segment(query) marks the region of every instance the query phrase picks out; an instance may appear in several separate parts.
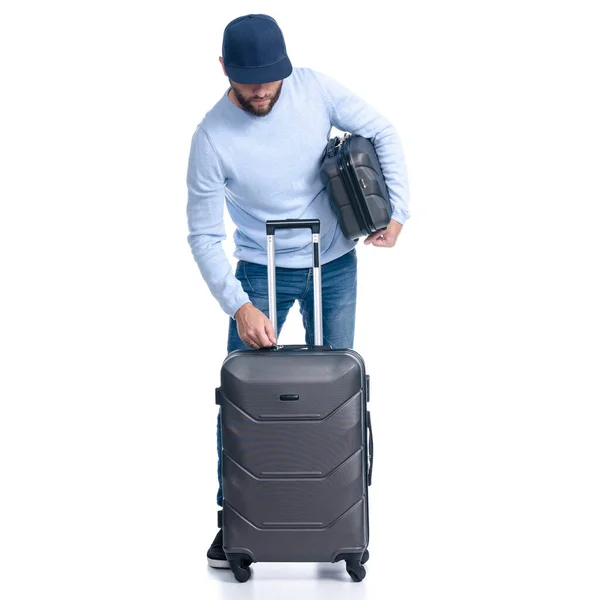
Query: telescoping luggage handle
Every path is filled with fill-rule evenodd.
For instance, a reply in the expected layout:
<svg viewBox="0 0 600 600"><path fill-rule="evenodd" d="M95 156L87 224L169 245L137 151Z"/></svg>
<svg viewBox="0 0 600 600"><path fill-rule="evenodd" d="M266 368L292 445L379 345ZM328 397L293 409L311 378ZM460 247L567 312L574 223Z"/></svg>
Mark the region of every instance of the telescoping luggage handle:
<svg viewBox="0 0 600 600"><path fill-rule="evenodd" d="M275 233L276 229L287 229L310 228L312 233L313 255L314 322L314 345L319 346L323 344L322 321L322 297L320 263L320 219L288 219L284 220L270 220L266 222L267 246L268 287L269 307L269 316L277 339L277 305L276 298Z"/></svg>

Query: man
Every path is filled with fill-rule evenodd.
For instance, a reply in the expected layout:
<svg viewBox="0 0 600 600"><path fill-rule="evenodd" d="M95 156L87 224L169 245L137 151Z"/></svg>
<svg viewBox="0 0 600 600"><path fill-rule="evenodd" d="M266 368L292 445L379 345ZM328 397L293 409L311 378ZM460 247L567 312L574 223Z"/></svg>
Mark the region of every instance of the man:
<svg viewBox="0 0 600 600"><path fill-rule="evenodd" d="M206 115L193 136L187 174L189 241L192 253L210 290L230 319L227 352L244 347L259 348L277 343L268 313L265 222L270 219L317 218L321 221L321 252L323 343L336 348L352 348L354 339L357 261L354 241L344 238L320 178L320 162L332 127L373 139L386 181L393 208L390 226L367 237L365 243L380 247L393 247L405 221L409 218L406 172L401 144L392 125L365 102L332 79L308 68L292 68L282 33L275 20L266 15L253 14L237 18L225 27L220 62L231 87ZM293 303L298 300L308 343L313 343L312 239L305 230L279 230L276 243L277 320L281 328ZM223 219L223 201L236 227L234 256L238 259L235 275L221 244L226 237ZM219 531L207 555L210 567L229 567L223 549L219 510ZM220 430L217 426L219 488L216 502L222 507L220 456L221 452Z"/></svg>

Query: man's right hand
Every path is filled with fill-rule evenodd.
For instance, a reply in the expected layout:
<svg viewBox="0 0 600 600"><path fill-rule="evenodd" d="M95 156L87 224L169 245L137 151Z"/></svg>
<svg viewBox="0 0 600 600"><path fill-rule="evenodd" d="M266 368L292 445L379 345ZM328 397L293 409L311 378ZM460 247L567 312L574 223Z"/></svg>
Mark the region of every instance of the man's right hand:
<svg viewBox="0 0 600 600"><path fill-rule="evenodd" d="M234 318L237 323L237 329L240 339L247 345L252 348L268 347L276 344L277 342L271 322L264 313L255 307L252 303L248 302L240 307L235 313Z"/></svg>

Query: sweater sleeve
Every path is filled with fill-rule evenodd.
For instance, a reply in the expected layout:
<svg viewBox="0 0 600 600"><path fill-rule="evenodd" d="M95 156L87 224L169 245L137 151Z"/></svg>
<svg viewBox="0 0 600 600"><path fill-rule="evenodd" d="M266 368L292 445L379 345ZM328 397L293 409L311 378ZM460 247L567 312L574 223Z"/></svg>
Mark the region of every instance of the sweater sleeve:
<svg viewBox="0 0 600 600"><path fill-rule="evenodd" d="M331 122L337 129L371 139L377 154L388 190L392 207L392 218L402 224L410 217L408 180L404 153L398 133L390 122L362 99L330 77L313 70L312 72L323 90L329 109Z"/></svg>
<svg viewBox="0 0 600 600"><path fill-rule="evenodd" d="M187 215L189 231L188 240L193 256L210 291L225 312L232 318L239 307L250 300L244 291L239 280L233 274L230 263L222 247L222 242L226 237L223 216L226 180L220 159L205 132L200 125L194 134L192 141L187 174L188 199L187 206Z"/></svg>

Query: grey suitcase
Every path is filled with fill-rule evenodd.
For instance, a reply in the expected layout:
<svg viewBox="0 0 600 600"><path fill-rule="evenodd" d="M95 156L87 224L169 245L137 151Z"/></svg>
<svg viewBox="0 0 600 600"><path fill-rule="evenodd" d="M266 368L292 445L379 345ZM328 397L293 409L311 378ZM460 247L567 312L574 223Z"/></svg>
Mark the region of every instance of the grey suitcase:
<svg viewBox="0 0 600 600"><path fill-rule="evenodd" d="M313 266L315 313L315 345L277 345L269 348L236 350L228 354L222 365L220 386L217 390L222 432L223 548L236 579L242 582L250 579L252 562L329 562L346 561L346 570L354 581L361 581L365 575L364 563L368 558L369 523L368 518L368 488L371 479L373 450L369 410L369 380L362 357L352 349L335 349L322 345L322 330L319 220L314 220L267 221L269 296L269 314L276 334L275 229L309 227L313 235Z"/></svg>
<svg viewBox="0 0 600 600"><path fill-rule="evenodd" d="M340 226L346 238L356 240L363 236L367 236L378 230L387 228L391 220L392 208L385 179L372 140L360 136L347 133L343 138L335 137L330 139L325 149L320 171L321 179L326 188L331 205L339 220Z"/></svg>

